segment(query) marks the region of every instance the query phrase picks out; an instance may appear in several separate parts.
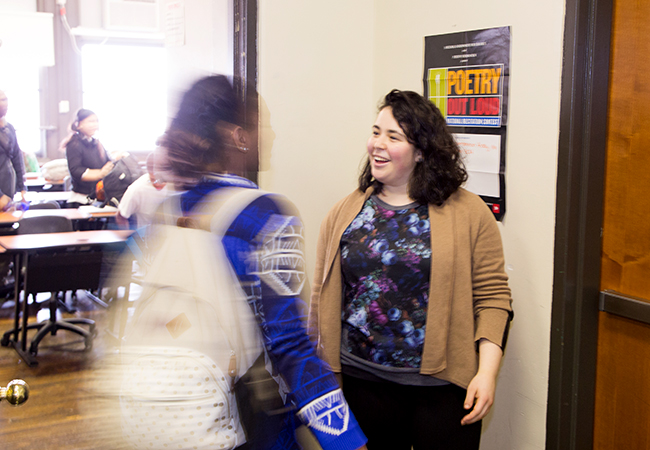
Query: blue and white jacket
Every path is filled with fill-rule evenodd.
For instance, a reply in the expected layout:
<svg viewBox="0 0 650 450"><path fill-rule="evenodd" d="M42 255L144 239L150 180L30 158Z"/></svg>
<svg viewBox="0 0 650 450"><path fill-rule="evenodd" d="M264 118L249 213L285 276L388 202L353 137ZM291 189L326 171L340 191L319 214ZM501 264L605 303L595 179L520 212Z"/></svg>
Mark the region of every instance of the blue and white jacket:
<svg viewBox="0 0 650 450"><path fill-rule="evenodd" d="M261 328L266 350L275 370L280 374L287 405L295 406L295 414L291 414L277 442L263 446L269 449L287 449L300 448L295 440L296 417L311 430L324 450L354 450L365 444L366 440L345 400L334 375L328 365L318 357L314 346L309 340L305 326L307 307L300 295L306 279L305 270L303 225L299 218L271 196L261 196L246 207L229 227L222 241L228 257L255 311ZM255 184L243 178L231 175L215 175L206 177L192 189L180 195L183 214L189 214L207 194L224 187L240 187L258 189Z"/></svg>

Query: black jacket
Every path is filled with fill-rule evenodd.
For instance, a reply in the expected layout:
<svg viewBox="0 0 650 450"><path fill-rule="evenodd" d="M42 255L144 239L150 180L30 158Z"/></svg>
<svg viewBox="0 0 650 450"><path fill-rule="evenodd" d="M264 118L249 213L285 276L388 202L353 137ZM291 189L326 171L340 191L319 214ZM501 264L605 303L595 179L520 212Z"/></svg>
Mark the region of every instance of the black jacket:
<svg viewBox="0 0 650 450"><path fill-rule="evenodd" d="M89 139L85 139L77 132L70 140L66 147L66 156L68 163L68 168L71 175L73 191L81 194L88 195L94 194L95 190L96 181L82 181L81 178L84 172L88 169L101 169L109 159L107 154L103 147L99 145L99 141L93 138Z"/></svg>
<svg viewBox="0 0 650 450"><path fill-rule="evenodd" d="M8 122L5 127L0 127L0 195L7 195L13 199L14 193L25 190L24 177L25 170L24 165L23 154L17 143L15 128Z"/></svg>

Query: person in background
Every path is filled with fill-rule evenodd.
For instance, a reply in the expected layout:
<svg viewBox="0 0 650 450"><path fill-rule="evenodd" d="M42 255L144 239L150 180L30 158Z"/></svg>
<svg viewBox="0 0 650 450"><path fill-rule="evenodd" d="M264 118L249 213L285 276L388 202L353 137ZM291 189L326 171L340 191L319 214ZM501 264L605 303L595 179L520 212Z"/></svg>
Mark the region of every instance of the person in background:
<svg viewBox="0 0 650 450"><path fill-rule="evenodd" d="M65 150L67 160L72 182L72 193L67 202L67 206L72 208L91 203L95 195L96 183L101 180L111 171L114 166L102 144L93 136L99 130L99 122L96 114L87 109L79 109L71 126L71 134L61 142L60 148Z"/></svg>
<svg viewBox="0 0 650 450"><path fill-rule="evenodd" d="M25 198L26 190L24 182L24 175L25 171L24 167L23 154L18 144L15 129L6 119L6 115L8 110L8 99L4 91L0 91L0 210L4 210L11 206L15 193L20 192L22 201L25 202Z"/></svg>
<svg viewBox="0 0 650 450"><path fill-rule="evenodd" d="M309 328L319 342L319 351L335 372L341 372L343 391L368 440L368 448L398 450L438 448L460 450L479 449L481 422L493 403L498 370L512 315L511 302L499 229L491 211L479 197L459 187L468 179L459 149L438 108L416 92L394 90L385 96L367 144L368 158L359 179L359 188L332 208L321 225L312 290Z"/></svg>
<svg viewBox="0 0 650 450"><path fill-rule="evenodd" d="M116 216L116 221L121 227L128 228L130 218L135 215L137 228L145 226L151 223L154 214L157 208L169 194L169 189L164 182L157 179L154 169L154 152L147 156L146 163L147 173L144 174L130 185L125 192L118 206L118 213Z"/></svg>
<svg viewBox="0 0 650 450"><path fill-rule="evenodd" d="M268 449L299 449L294 430L302 421L315 436L324 450L365 448L365 437L359 428L342 395L335 376L317 354L304 329L306 306L300 297L304 279L304 261L296 262L295 258L303 258L303 226L293 207L276 195L265 194L253 201L244 209L229 227L223 239L226 254L257 317L267 355L281 383L286 406L267 418L269 422L259 422L260 415L248 422L247 443L241 448ZM231 172L240 169L248 147L249 135L239 126L241 106L228 80L222 76L211 76L199 80L184 94L177 114L160 142L175 185L189 190L181 194L181 207L184 215L190 215L211 193L228 192L228 188L259 189L254 183ZM279 385L269 391L278 395ZM240 411L244 416L248 411L240 406Z"/></svg>

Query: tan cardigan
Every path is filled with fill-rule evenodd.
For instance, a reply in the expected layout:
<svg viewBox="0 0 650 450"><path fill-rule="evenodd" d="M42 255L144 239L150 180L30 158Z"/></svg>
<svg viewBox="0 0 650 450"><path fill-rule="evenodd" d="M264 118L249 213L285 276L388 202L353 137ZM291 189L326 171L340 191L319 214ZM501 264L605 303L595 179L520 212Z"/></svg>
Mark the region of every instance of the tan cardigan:
<svg viewBox="0 0 650 450"><path fill-rule="evenodd" d="M431 375L466 388L478 369L477 343L480 338L485 338L503 348L512 316L511 295L504 269L504 260L500 233L491 211L479 197L461 188L441 206L429 205L432 256L428 313L421 368L419 373ZM309 330L316 335L320 356L330 364L335 373L341 372L340 354L341 338L342 279L340 257L340 240L344 231L360 211L373 188L364 193L357 190L336 204L330 211L322 223L318 240L316 265L313 282L309 318Z"/></svg>

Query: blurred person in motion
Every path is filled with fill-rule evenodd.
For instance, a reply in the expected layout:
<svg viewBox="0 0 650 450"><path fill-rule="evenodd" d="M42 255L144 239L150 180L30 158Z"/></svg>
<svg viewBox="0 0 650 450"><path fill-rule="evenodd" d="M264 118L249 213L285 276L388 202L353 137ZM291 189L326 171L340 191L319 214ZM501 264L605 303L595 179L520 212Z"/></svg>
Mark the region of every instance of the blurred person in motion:
<svg viewBox="0 0 650 450"><path fill-rule="evenodd" d="M75 208L81 205L90 204L95 196L97 182L101 180L113 169L114 165L100 141L93 137L99 129L99 121L97 115L90 110L81 108L77 111L75 119L70 126L71 133L61 142L60 147L65 152L72 183L72 193L65 206Z"/></svg>
<svg viewBox="0 0 650 450"><path fill-rule="evenodd" d="M234 380L240 419L246 434L245 442L238 441L234 446L243 449L300 449L294 430L302 424L306 425L325 450L365 449L365 439L340 390L336 377L319 357L306 332L305 323L307 309L301 293L305 281L303 225L294 207L280 195L261 193L242 203L242 209L229 224L221 240L227 264L246 298L245 310L251 317L263 351L254 355L255 362L246 374ZM151 233L155 238L157 223L174 223L181 227L196 228L189 225L214 198L226 197L224 203L238 194L253 194L259 189L254 183L233 173L242 169L250 138L242 126L241 105L226 77L210 76L199 80L183 95L177 114L159 142L165 164L161 173L165 180L186 191L171 197L163 203L153 222ZM155 445L168 434L169 427L179 426L183 412L165 428L157 427L141 436L135 430L131 435ZM223 422L230 420L228 415L212 420L210 410L223 404L216 403L208 408L193 406L192 411L201 410L201 418L209 417L210 434L206 440L218 434ZM221 327L223 322L240 329L245 325L235 317L219 318L211 328ZM180 206L182 217L168 219L167 206L173 203ZM201 277L201 267L196 267L183 277L187 279ZM178 448L195 448L206 443L181 443ZM172 323L161 315L154 316L153 323ZM189 249L189 258L197 258L202 249ZM137 344L141 335L146 341L150 333L141 330L139 336L131 340ZM217 256L222 252L215 242L209 252ZM210 376L199 376L200 382L210 383ZM132 404L138 407L138 393L136 388ZM206 427L204 421L191 424ZM214 220L222 214L218 208ZM256 386L265 386L261 393Z"/></svg>
<svg viewBox="0 0 650 450"><path fill-rule="evenodd" d="M23 154L18 144L15 129L6 119L6 115L8 110L8 99L4 91L0 90L0 210L5 210L11 206L16 192L20 192L22 200L25 203L26 188L24 182L24 175L25 171Z"/></svg>
<svg viewBox="0 0 650 450"><path fill-rule="evenodd" d="M150 153L146 160L147 173L144 174L135 181L128 187L119 203L116 221L122 228L130 228L130 218L135 215L135 227L140 228L151 223L155 212L158 207L170 193L167 183L158 179L155 173L154 161L155 157L155 153Z"/></svg>
<svg viewBox="0 0 650 450"><path fill-rule="evenodd" d="M321 225L310 308L309 331L317 337L321 355L342 378L343 391L368 440L368 449L401 450L438 448L460 450L479 449L481 422L493 404L497 375L512 313L499 228L490 210L480 198L460 187L467 178L460 152L438 108L416 92L394 90L385 96L367 143L367 160L359 179L359 188L332 207Z"/></svg>

